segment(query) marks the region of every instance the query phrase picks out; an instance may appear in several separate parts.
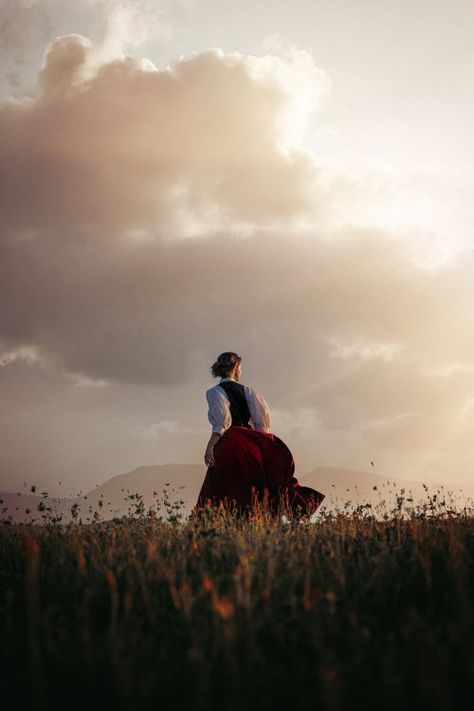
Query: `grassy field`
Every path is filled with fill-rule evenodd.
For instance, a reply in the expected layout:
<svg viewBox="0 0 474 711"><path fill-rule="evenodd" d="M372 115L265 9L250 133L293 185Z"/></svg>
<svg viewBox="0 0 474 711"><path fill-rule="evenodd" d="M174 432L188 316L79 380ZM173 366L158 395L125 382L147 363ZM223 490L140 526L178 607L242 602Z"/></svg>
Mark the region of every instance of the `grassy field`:
<svg viewBox="0 0 474 711"><path fill-rule="evenodd" d="M2 525L0 529L0 641L3 696L15 694L15 709L29 704L31 709L83 708L92 704L118 709L310 709L469 709L474 679L474 519L466 513L419 511L406 518L394 511L379 521L366 510L327 514L320 512L315 523L258 515L243 521L220 511L201 520L138 510L121 519L84 524Z"/></svg>

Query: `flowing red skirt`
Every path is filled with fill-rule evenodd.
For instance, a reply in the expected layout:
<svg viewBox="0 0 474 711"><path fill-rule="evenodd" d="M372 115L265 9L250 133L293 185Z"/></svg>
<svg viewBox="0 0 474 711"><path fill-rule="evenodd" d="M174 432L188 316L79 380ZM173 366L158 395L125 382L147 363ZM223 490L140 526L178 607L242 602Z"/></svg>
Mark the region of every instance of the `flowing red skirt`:
<svg viewBox="0 0 474 711"><path fill-rule="evenodd" d="M209 505L215 506L222 504L241 510L250 510L255 501L267 502L272 511L277 512L283 500L293 513L299 515L311 515L320 505L325 497L320 491L299 484L294 474L295 470L294 459L287 445L276 435L240 426L232 425L224 433L215 445L214 452L215 465L209 467L200 491L196 507L198 511Z"/></svg>

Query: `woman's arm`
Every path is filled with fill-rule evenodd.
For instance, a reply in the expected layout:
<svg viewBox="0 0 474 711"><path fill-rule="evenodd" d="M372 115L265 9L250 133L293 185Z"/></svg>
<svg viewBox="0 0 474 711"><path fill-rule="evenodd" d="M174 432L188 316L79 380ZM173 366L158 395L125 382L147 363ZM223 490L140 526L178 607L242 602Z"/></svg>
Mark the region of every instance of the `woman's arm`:
<svg viewBox="0 0 474 711"><path fill-rule="evenodd" d="M245 386L245 392L254 428L266 432L270 432L270 417L268 404L262 395L255 389L249 386Z"/></svg>
<svg viewBox="0 0 474 711"><path fill-rule="evenodd" d="M215 465L213 451L216 443L231 424L232 420L230 410L230 404L226 394L222 388L214 387L206 391L206 397L208 404L208 419L212 427L212 433L206 448L204 459L207 466Z"/></svg>
<svg viewBox="0 0 474 711"><path fill-rule="evenodd" d="M212 432L211 436L207 445L204 457L205 464L208 466L212 466L215 464L214 455L214 447L218 440L220 439L221 435L216 432Z"/></svg>

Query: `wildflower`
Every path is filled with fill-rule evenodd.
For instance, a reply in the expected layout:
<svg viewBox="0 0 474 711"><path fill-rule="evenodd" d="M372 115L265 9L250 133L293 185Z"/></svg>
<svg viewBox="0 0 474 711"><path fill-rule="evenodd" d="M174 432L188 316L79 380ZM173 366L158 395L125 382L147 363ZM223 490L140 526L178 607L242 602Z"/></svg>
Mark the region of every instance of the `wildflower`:
<svg viewBox="0 0 474 711"><path fill-rule="evenodd" d="M86 566L86 562L84 554L82 550L82 549L76 553L76 557L77 563L79 570L83 570Z"/></svg>
<svg viewBox="0 0 474 711"><path fill-rule="evenodd" d="M115 574L110 568L106 572L106 577L109 584L111 588L116 588L117 584L117 582Z"/></svg>
<svg viewBox="0 0 474 711"><path fill-rule="evenodd" d="M33 557L37 557L39 551L40 545L37 539L36 538L32 536L28 536L26 539L26 545L28 553Z"/></svg>
<svg viewBox="0 0 474 711"><path fill-rule="evenodd" d="M227 619L231 618L234 614L235 610L234 606L230 598L226 596L214 601L214 606L219 614L223 619Z"/></svg>
<svg viewBox="0 0 474 711"><path fill-rule="evenodd" d="M205 576L202 581L202 586L205 591L210 592L213 588L213 583L211 579L207 576Z"/></svg>
<svg viewBox="0 0 474 711"><path fill-rule="evenodd" d="M154 558L156 553L157 545L155 541L153 540L148 539L147 542L147 559L150 560Z"/></svg>

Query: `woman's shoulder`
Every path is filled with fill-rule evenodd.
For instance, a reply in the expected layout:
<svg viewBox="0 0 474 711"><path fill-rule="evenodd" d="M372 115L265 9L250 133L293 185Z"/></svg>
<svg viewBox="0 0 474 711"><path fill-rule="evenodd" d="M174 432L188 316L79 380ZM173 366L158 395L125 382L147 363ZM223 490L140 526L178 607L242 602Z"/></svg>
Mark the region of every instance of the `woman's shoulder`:
<svg viewBox="0 0 474 711"><path fill-rule="evenodd" d="M243 385L245 393L248 399L249 398L255 398L258 394L258 392L253 386L245 384L246 385Z"/></svg>
<svg viewBox="0 0 474 711"><path fill-rule="evenodd" d="M266 405L266 401L262 394L260 390L252 386L249 385L245 386L245 391L248 398L256 402L261 404Z"/></svg>
<svg viewBox="0 0 474 711"><path fill-rule="evenodd" d="M206 390L206 395L211 394L211 395L215 393L219 394L220 392L224 392L223 388L221 388L219 387L219 383L216 383L216 384L210 387Z"/></svg>
<svg viewBox="0 0 474 711"><path fill-rule="evenodd" d="M210 387L206 390L206 394L212 392L225 392L224 388L220 387L221 383L216 383L216 384ZM256 389L250 385L245 384L238 381L238 385L242 387L245 391L251 394L257 393Z"/></svg>
<svg viewBox="0 0 474 711"><path fill-rule="evenodd" d="M214 397L222 395L226 396L226 391L224 387L220 387L220 383L216 383L216 384L210 387L206 391L206 397ZM244 384L239 382L239 385L243 390L247 398L255 397L257 392L252 386Z"/></svg>

